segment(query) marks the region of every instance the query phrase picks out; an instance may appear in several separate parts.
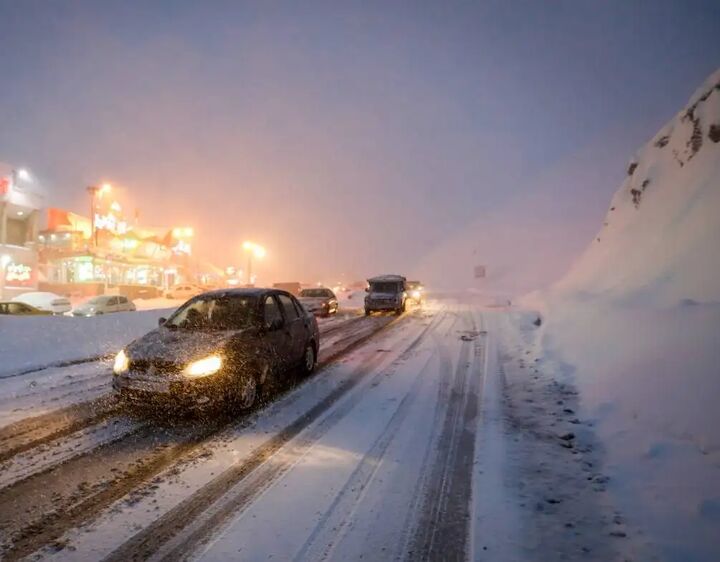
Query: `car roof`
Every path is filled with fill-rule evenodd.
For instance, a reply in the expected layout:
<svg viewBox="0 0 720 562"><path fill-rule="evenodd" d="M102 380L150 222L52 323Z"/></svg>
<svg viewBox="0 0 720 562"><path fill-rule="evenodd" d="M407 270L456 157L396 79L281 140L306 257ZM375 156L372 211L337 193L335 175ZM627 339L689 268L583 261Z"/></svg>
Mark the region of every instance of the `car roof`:
<svg viewBox="0 0 720 562"><path fill-rule="evenodd" d="M232 288L228 289L220 289L208 291L201 294L200 296L247 296L261 297L270 294L282 294L291 296L289 292L274 288Z"/></svg>
<svg viewBox="0 0 720 562"><path fill-rule="evenodd" d="M382 275L370 278L366 281L371 282L391 282L406 281L406 278L404 276L393 274L388 274L386 275Z"/></svg>

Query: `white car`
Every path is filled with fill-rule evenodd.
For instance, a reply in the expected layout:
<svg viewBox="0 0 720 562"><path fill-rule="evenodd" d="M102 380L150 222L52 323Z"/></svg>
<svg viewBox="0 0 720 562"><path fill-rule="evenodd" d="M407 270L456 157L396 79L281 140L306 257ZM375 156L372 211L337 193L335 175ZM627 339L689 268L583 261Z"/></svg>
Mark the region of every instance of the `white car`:
<svg viewBox="0 0 720 562"><path fill-rule="evenodd" d="M204 292L202 288L196 285L190 284L179 284L170 288L166 293L166 297L172 299L177 299L186 300L192 297L200 294Z"/></svg>
<svg viewBox="0 0 720 562"><path fill-rule="evenodd" d="M50 292L28 292L15 297L11 300L15 302L21 302L42 310L56 314L63 314L70 311L72 307L69 299Z"/></svg>
<svg viewBox="0 0 720 562"><path fill-rule="evenodd" d="M135 304L124 296L104 295L100 295L92 298L75 308L72 313L75 316L93 316L117 312L136 311Z"/></svg>

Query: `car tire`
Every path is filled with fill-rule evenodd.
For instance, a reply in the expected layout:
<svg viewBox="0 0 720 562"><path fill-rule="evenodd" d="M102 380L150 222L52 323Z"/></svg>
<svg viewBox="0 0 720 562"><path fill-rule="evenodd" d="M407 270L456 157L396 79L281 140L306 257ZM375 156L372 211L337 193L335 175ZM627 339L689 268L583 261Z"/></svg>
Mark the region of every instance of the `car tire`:
<svg viewBox="0 0 720 562"><path fill-rule="evenodd" d="M367 307L365 310L365 316L370 316L370 312L371 313L369 309L368 311Z"/></svg>
<svg viewBox="0 0 720 562"><path fill-rule="evenodd" d="M309 376L315 369L317 362L317 355L314 344L312 342L308 342L305 347L302 360L301 367L301 373L303 377Z"/></svg>

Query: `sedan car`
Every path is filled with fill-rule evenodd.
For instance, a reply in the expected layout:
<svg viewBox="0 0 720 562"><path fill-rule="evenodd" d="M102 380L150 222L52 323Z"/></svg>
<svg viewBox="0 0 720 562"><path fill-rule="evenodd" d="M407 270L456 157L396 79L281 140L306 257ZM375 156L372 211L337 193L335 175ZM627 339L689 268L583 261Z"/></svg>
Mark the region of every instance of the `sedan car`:
<svg viewBox="0 0 720 562"><path fill-rule="evenodd" d="M135 304L124 296L101 295L91 298L74 309L71 313L75 316L83 316L87 317L100 315L117 312L136 311Z"/></svg>
<svg viewBox="0 0 720 562"><path fill-rule="evenodd" d="M42 310L27 304L19 302L0 302L0 314L5 315L19 315L23 316L42 315L51 315L51 312Z"/></svg>
<svg viewBox="0 0 720 562"><path fill-rule="evenodd" d="M32 306L38 309L54 314L63 314L70 311L72 307L69 299L50 292L28 292L15 297L11 300L14 302L21 302Z"/></svg>
<svg viewBox="0 0 720 562"><path fill-rule="evenodd" d="M225 289L202 294L186 302L166 320L161 317L158 328L131 343L117 354L114 365L113 387L122 400L142 404L171 403L192 409L219 403L242 409L252 408L259 393L283 382L288 371L298 366L306 376L315 369L320 340L318 326L314 317L303 309L295 297L286 292L272 289Z"/></svg>
<svg viewBox="0 0 720 562"><path fill-rule="evenodd" d="M196 285L192 284L179 284L170 288L166 293L166 297L172 299L177 299L186 300L203 292L202 288Z"/></svg>
<svg viewBox="0 0 720 562"><path fill-rule="evenodd" d="M327 288L311 288L301 290L299 299L304 308L310 312L318 316L328 316L337 313L338 309L338 301L333 291Z"/></svg>

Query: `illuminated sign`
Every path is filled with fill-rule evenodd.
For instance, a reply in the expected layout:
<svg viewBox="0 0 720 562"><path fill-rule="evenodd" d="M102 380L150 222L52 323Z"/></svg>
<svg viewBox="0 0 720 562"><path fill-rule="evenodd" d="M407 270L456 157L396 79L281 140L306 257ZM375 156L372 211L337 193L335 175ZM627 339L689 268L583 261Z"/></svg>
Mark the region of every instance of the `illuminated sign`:
<svg viewBox="0 0 720 562"><path fill-rule="evenodd" d="M32 267L19 263L11 262L6 266L5 273L5 284L9 287L26 287L34 285L34 272Z"/></svg>
<svg viewBox="0 0 720 562"><path fill-rule="evenodd" d="M98 229L104 229L116 234L126 234L129 230L127 222L118 218L111 212L106 215L95 214L95 227Z"/></svg>

